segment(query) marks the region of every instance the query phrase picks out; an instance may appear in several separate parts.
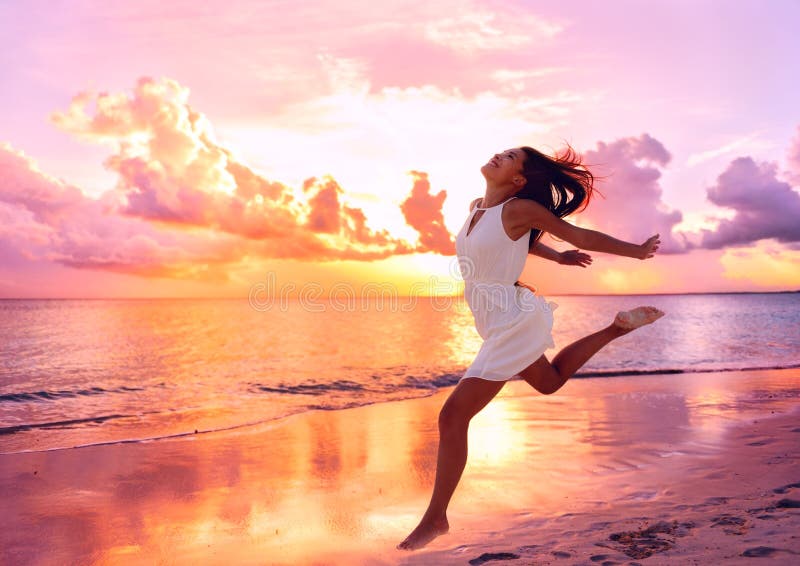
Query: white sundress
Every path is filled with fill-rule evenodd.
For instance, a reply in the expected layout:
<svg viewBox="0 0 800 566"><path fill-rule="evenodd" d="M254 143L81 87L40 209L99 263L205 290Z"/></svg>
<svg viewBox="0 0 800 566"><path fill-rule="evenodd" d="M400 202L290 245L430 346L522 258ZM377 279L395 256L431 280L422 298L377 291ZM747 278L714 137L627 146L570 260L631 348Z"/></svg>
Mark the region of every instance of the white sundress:
<svg viewBox="0 0 800 566"><path fill-rule="evenodd" d="M459 381L469 377L475 377L493 381L508 381L539 358L546 350L555 346L552 336L553 316L552 312L557 306L525 287L515 284L522 272L529 250L529 237L527 233L515 241L510 238L503 227L501 216L504 204L512 198L489 208L474 207L456 238L456 252L460 271L465 283L465 298L474 317L476 329L484 341L474 360ZM468 235L470 223L478 210L485 210Z"/></svg>

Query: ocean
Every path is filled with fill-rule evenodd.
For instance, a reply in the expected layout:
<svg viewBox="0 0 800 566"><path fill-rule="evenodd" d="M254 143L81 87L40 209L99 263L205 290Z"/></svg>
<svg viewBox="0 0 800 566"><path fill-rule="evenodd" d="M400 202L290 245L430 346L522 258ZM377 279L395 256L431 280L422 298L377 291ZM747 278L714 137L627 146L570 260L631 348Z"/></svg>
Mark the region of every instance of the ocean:
<svg viewBox="0 0 800 566"><path fill-rule="evenodd" d="M381 299L374 297L345 303L332 301L257 303L243 299L0 300L0 454L61 449L105 443L143 442L247 427L308 410L330 410L430 395L443 388L455 385L476 354L481 342L463 297ZM677 373L800 366L800 293L612 296L546 296L556 303L554 331L555 348L545 353L551 359L561 347L610 323L618 310L652 304L667 313L661 320L616 340L590 360L575 378L602 379L607 376L661 375L664 380Z"/></svg>

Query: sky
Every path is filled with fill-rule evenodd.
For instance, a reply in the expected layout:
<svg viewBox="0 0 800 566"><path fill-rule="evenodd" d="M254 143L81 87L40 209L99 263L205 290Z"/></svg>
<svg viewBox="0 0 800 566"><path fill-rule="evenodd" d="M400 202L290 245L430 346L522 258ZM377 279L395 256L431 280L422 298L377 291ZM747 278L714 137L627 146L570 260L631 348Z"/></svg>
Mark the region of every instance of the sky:
<svg viewBox="0 0 800 566"><path fill-rule="evenodd" d="M247 297L260 292L362 294L378 285L402 295L459 293L453 238L468 217L469 203L487 190L479 168L497 152L526 144L552 156L570 144L596 176L603 196L567 221L637 243L658 232L664 245L655 258L643 261L594 252L591 267L563 266L531 255L520 279L547 295L797 290L800 284L800 74L795 71L800 50L800 3L792 0L547 2L446 0L427 3L388 0L168 2L2 0L0 4L0 298ZM542 242L561 251L573 246L546 236Z"/></svg>

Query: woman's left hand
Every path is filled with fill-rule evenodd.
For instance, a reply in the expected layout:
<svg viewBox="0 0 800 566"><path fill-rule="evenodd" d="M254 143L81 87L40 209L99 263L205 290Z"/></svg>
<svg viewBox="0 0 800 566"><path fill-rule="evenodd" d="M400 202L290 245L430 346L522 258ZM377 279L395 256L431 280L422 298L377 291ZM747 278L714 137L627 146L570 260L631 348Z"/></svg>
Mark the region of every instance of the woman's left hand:
<svg viewBox="0 0 800 566"><path fill-rule="evenodd" d="M536 294L536 288L529 285L518 280L515 283L516 286L520 286L526 288Z"/></svg>
<svg viewBox="0 0 800 566"><path fill-rule="evenodd" d="M565 251L560 253L560 258L558 263L564 265L572 265L585 267L592 263L592 259L591 256L576 249Z"/></svg>

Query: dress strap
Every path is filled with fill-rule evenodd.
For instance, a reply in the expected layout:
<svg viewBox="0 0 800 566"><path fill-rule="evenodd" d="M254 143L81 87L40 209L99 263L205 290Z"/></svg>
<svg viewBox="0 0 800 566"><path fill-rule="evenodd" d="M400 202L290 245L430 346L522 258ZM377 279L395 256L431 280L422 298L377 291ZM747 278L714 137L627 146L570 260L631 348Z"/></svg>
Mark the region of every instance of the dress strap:
<svg viewBox="0 0 800 566"><path fill-rule="evenodd" d="M508 199L498 204L491 207L484 208L476 205L474 209L475 210L488 210L502 205L517 197L513 196Z"/></svg>

